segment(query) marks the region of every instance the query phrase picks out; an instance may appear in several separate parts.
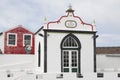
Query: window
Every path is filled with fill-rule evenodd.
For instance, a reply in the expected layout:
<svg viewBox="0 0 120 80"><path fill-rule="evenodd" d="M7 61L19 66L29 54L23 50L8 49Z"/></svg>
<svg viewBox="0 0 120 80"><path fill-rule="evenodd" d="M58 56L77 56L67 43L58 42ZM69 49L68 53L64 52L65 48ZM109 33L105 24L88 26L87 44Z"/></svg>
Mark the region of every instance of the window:
<svg viewBox="0 0 120 80"><path fill-rule="evenodd" d="M118 73L118 77L120 78L120 73Z"/></svg>
<svg viewBox="0 0 120 80"><path fill-rule="evenodd" d="M23 38L24 39L23 42L23 46L28 45L32 45L32 35L30 34L25 34Z"/></svg>
<svg viewBox="0 0 120 80"><path fill-rule="evenodd" d="M103 78L104 76L104 74L102 73L97 73L97 77L99 78Z"/></svg>
<svg viewBox="0 0 120 80"><path fill-rule="evenodd" d="M63 78L63 74L57 74L56 78Z"/></svg>
<svg viewBox="0 0 120 80"><path fill-rule="evenodd" d="M79 73L75 74L77 75L77 78L83 78L83 75Z"/></svg>
<svg viewBox="0 0 120 80"><path fill-rule="evenodd" d="M8 33L7 37L8 35L7 39L8 37L8 46L16 46L17 42L17 38L16 34L12 33Z"/></svg>
<svg viewBox="0 0 120 80"><path fill-rule="evenodd" d="M69 34L63 38L62 42L61 43L61 51L62 49L61 57L62 55L61 62L62 62L61 69L62 72L67 72L72 73L70 72L75 73L80 73L80 50L81 46L78 38L74 35L70 33L71 34Z"/></svg>
<svg viewBox="0 0 120 80"><path fill-rule="evenodd" d="M70 36L66 38L63 44L63 47L66 48L70 47L73 48L78 48L78 46L77 41L72 37Z"/></svg>

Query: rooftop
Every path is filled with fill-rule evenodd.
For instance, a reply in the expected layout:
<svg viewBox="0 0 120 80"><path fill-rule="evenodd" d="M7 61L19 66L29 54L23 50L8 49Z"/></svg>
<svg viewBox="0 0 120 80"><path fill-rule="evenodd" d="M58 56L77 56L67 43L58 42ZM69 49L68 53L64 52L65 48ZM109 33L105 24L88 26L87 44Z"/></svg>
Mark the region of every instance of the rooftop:
<svg viewBox="0 0 120 80"><path fill-rule="evenodd" d="M97 47L96 50L96 54L120 54L120 47Z"/></svg>

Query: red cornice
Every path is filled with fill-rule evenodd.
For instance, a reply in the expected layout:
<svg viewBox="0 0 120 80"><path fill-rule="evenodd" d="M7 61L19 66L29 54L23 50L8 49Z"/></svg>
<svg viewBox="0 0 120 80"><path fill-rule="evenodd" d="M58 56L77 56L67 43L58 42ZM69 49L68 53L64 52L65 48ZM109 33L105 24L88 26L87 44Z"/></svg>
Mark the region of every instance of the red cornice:
<svg viewBox="0 0 120 80"><path fill-rule="evenodd" d="M79 18L79 19L83 25L87 25L91 26L92 31L94 31L93 25L91 24L86 23L82 21L82 19L78 16L74 16L74 13L72 13L73 15L73 17L78 18Z"/></svg>
<svg viewBox="0 0 120 80"><path fill-rule="evenodd" d="M49 22L47 24L47 29L49 29L49 24L54 23L60 23L60 20L64 17L68 17L69 13L68 12L67 16L65 16L59 17L61 18L57 21Z"/></svg>
<svg viewBox="0 0 120 80"><path fill-rule="evenodd" d="M93 25L91 24L86 23L82 21L82 19L78 16L74 16L74 12L72 12L73 16L73 17L78 18L81 22L81 24L86 25L92 26L91 27L92 31L94 31ZM60 19L56 21L50 22L47 23L47 29L49 29L49 24L54 23L60 23L60 20L65 17L68 17L69 13L65 16L60 17Z"/></svg>

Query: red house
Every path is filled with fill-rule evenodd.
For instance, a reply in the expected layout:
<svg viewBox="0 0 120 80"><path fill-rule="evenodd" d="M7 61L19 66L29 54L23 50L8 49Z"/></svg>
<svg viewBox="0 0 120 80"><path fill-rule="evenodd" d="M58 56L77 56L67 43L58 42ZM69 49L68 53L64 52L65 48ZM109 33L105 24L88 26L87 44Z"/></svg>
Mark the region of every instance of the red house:
<svg viewBox="0 0 120 80"><path fill-rule="evenodd" d="M34 54L34 33L26 29L21 25L16 26L18 27L9 30L4 33L4 53L7 54Z"/></svg>

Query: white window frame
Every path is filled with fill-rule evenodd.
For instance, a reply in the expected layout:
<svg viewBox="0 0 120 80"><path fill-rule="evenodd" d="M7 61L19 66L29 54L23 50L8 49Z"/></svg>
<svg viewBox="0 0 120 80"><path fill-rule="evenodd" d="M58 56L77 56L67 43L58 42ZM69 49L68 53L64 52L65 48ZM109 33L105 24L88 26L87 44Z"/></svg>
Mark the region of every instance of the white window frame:
<svg viewBox="0 0 120 80"><path fill-rule="evenodd" d="M71 37L72 36L67 37L63 43L64 45L67 39L68 41L70 37L72 38L74 42L75 42L77 46L66 46L62 45L63 48L78 48L78 46L77 41L72 37Z"/></svg>
<svg viewBox="0 0 120 80"><path fill-rule="evenodd" d="M7 33L7 46L17 46L17 33ZM9 35L15 35L15 45L9 44Z"/></svg>
<svg viewBox="0 0 120 80"><path fill-rule="evenodd" d="M25 35L30 35L31 37L31 42L30 46L32 46L32 34L23 34L23 46L25 46L24 42L25 40L24 39Z"/></svg>

